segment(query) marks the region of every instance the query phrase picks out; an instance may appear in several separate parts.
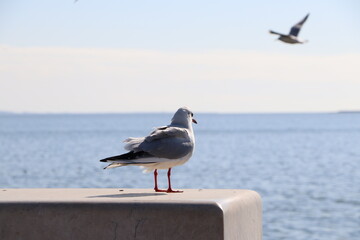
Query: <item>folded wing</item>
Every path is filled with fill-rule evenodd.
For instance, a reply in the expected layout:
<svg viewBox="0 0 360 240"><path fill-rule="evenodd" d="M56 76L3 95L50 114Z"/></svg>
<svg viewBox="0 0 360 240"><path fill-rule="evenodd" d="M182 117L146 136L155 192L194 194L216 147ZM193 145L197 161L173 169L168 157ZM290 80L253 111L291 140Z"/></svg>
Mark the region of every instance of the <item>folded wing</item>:
<svg viewBox="0 0 360 240"><path fill-rule="evenodd" d="M190 153L193 149L193 143L190 138L188 130L184 128L172 127L162 127L164 128L159 128L154 131L139 145L139 149L148 153L156 157L162 158L173 159L177 159L185 156Z"/></svg>

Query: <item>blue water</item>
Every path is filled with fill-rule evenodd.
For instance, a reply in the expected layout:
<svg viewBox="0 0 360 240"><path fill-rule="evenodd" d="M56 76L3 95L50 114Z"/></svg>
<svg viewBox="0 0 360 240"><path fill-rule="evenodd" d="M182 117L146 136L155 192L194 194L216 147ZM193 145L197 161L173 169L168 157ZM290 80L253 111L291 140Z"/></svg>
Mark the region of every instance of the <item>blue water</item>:
<svg viewBox="0 0 360 240"><path fill-rule="evenodd" d="M196 150L191 160L183 166L174 168L172 174L172 181L174 189L195 188L229 188L252 189L260 193L263 199L264 239L315 240L319 239L334 240L360 239L360 114L337 114L199 114L195 116L200 124L194 126L196 138ZM75 188L79 187L92 188L153 188L153 178L151 174L144 174L138 167L128 167L106 170L101 169L106 165L97 161L102 158L123 153L123 140L130 136L146 136L154 127L168 124L173 114L93 114L77 115L56 114L48 115L15 114L11 115L0 115L0 188ZM166 171L160 171L160 187L166 187Z"/></svg>

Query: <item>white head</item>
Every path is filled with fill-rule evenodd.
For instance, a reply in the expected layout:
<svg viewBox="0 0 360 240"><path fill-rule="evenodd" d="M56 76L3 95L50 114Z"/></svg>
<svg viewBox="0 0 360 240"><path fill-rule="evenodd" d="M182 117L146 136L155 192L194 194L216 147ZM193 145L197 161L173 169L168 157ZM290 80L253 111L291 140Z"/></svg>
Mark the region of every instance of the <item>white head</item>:
<svg viewBox="0 0 360 240"><path fill-rule="evenodd" d="M191 126L191 122L196 123L197 125L197 121L193 118L193 114L191 110L187 107L180 107L174 115L171 121L172 126L174 124L182 126L187 127Z"/></svg>

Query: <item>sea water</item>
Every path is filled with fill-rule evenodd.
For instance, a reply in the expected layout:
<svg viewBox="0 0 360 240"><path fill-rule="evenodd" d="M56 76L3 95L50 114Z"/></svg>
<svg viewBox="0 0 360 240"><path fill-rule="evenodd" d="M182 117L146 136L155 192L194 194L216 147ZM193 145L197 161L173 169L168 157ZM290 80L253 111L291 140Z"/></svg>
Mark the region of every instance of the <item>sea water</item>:
<svg viewBox="0 0 360 240"><path fill-rule="evenodd" d="M185 165L172 169L172 184L174 189L234 188L239 189L252 189L261 194L263 202L263 225L264 239L318 240L345 240L360 239L360 114L321 113L323 114L199 114L195 115L199 125L194 125L196 148L193 157ZM173 114L12 114L0 115L0 188L153 188L153 174L143 174L141 169L134 166L103 170L107 163L100 163L99 159L124 153L122 141L128 137L140 137L149 134L153 127L167 125ZM159 172L159 187L167 188L166 171Z"/></svg>

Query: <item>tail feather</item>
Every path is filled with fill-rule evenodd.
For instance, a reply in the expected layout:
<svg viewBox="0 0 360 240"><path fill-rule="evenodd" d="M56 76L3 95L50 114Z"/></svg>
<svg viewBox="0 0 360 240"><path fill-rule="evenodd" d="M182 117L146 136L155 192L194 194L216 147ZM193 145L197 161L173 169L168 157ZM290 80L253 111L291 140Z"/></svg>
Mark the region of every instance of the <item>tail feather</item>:
<svg viewBox="0 0 360 240"><path fill-rule="evenodd" d="M100 160L102 162L111 162L111 164L110 164L103 169L111 168L114 168L129 165L143 165L155 163L152 155L146 152L142 151L138 152L130 151L130 152L123 154L115 156L110 157Z"/></svg>
<svg viewBox="0 0 360 240"><path fill-rule="evenodd" d="M124 164L114 162L112 163L107 166L102 169L105 169L114 168L124 166Z"/></svg>
<svg viewBox="0 0 360 240"><path fill-rule="evenodd" d="M149 158L154 156L144 151L134 152L135 151L130 151L130 152L123 154L115 156L110 157L100 160L102 162L116 161L121 162L119 161L123 160L126 162L128 162L130 160L135 160L141 158Z"/></svg>

